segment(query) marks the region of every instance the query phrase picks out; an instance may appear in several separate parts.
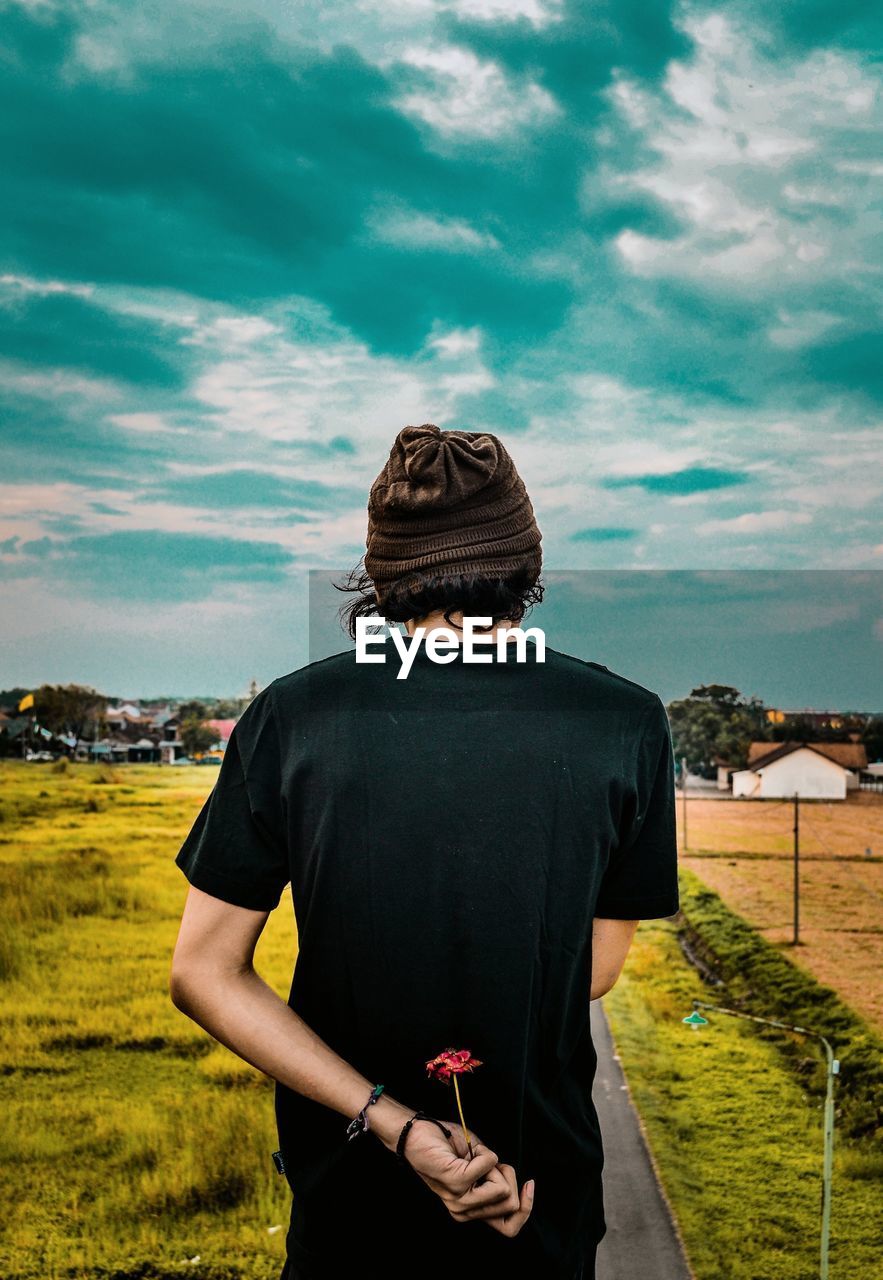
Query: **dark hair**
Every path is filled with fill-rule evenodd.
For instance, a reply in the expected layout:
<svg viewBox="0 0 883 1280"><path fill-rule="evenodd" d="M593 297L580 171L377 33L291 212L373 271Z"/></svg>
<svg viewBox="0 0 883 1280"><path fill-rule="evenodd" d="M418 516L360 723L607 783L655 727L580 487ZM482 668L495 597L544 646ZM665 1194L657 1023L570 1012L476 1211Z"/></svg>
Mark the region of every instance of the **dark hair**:
<svg viewBox="0 0 883 1280"><path fill-rule="evenodd" d="M388 622L405 622L442 609L446 621L452 626L449 614L457 612L469 617L491 617L494 624L506 618L519 623L532 608L543 600L544 588L527 567L501 578L475 573L454 574L425 571L410 573L392 583L387 589L380 604L372 581L361 561L341 583L333 583L336 590L357 594L339 610L341 623L351 638L356 638L356 618L366 616L381 616Z"/></svg>

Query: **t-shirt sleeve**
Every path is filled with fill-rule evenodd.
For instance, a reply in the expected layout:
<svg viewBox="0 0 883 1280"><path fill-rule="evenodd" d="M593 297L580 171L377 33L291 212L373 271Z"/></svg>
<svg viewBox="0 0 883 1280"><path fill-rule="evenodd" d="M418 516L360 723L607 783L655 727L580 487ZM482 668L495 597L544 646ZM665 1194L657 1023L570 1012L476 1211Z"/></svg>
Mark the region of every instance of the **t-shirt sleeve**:
<svg viewBox="0 0 883 1280"><path fill-rule="evenodd" d="M645 715L637 752L635 773L627 788L620 821L620 835L602 879L594 913L596 917L638 920L669 917L677 913L679 905L673 746L669 720L662 700L657 695Z"/></svg>
<svg viewBox="0 0 883 1280"><path fill-rule="evenodd" d="M193 886L230 904L263 911L275 909L290 877L282 791L280 744L271 685L255 697L234 726L213 788L174 860Z"/></svg>

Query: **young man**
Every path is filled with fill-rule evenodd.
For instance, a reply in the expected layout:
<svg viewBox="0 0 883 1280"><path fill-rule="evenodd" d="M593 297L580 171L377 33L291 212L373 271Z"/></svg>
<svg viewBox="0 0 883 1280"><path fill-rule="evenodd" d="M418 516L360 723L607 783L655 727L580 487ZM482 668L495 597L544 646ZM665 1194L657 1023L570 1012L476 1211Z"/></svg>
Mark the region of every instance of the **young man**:
<svg viewBox="0 0 883 1280"><path fill-rule="evenodd" d="M596 1245L605 1232L601 1185L602 1145L591 1093L596 1063L588 1003L610 989L620 974L639 919L672 916L678 909L672 743L665 709L656 694L600 665L528 644L521 663L491 643L479 664L457 643L437 662L433 633L473 618L491 618L493 636L519 622L540 595L540 531L514 462L496 436L424 426L402 430L371 490L363 592L349 608L351 632L361 614L405 623L415 654L405 680L392 635L362 663L351 650L278 678L253 700L235 727L215 786L176 858L191 884L172 965L174 1003L221 1042L275 1079L280 1155L294 1197L284 1276L292 1280L333 1280L345 1276L416 1280L502 1276L549 1280L592 1280ZM300 945L288 1003L267 987L251 965L256 939L290 881ZM468 1050L480 1064L457 1078L472 1151L467 1146L451 1086L427 1075L426 1063L448 1048Z"/></svg>

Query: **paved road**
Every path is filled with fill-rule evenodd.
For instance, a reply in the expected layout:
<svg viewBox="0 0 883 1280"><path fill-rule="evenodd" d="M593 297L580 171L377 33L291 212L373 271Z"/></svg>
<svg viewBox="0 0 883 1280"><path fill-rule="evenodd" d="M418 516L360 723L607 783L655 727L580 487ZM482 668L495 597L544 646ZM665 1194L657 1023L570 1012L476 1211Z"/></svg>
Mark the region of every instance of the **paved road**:
<svg viewBox="0 0 883 1280"><path fill-rule="evenodd" d="M599 1061L592 1095L599 1118L605 1151L604 1198L607 1232L597 1251L596 1280L695 1280L687 1262L667 1202L657 1180L643 1135L615 1050L601 999L591 1004L591 1027Z"/></svg>

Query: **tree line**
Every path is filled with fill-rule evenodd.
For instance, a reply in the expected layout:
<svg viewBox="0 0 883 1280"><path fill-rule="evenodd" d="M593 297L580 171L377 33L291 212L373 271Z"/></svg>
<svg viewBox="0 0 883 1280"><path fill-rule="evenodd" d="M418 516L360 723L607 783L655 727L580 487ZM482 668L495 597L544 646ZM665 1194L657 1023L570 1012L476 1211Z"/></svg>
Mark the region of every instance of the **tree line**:
<svg viewBox="0 0 883 1280"><path fill-rule="evenodd" d="M22 699L31 695L34 701L22 714L30 716L58 739L93 740L106 736L109 697L89 686L75 684L59 685L45 684L34 690L15 689L0 694L0 703L8 701L9 712L14 716ZM189 756L208 751L217 739L217 732L206 723L208 719L237 718L257 691L254 683L249 697L238 699L219 699L212 702L193 699L179 704L174 713L179 722L177 734ZM0 754L9 754L11 746L8 733L0 733Z"/></svg>

